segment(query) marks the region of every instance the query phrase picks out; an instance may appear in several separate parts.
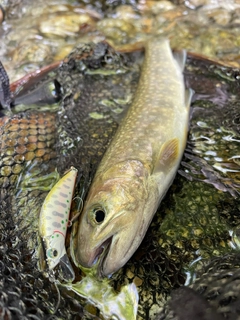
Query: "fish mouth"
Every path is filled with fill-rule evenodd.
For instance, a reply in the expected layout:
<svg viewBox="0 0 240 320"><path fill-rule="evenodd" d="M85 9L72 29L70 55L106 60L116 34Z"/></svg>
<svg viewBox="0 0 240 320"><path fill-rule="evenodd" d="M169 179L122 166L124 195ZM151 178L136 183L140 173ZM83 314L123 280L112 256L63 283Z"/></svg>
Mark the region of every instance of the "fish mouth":
<svg viewBox="0 0 240 320"><path fill-rule="evenodd" d="M112 242L113 236L111 236L111 237L104 241L97 249L95 254L94 263L92 264L96 264L97 268L97 272L99 277L101 277L101 278L105 276L105 274L103 270L103 265L109 253Z"/></svg>

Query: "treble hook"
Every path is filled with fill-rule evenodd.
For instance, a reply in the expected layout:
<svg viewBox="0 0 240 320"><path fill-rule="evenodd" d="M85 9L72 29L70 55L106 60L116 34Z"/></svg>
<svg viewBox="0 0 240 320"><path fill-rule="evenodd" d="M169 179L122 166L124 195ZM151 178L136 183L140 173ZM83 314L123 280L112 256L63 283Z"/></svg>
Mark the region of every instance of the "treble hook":
<svg viewBox="0 0 240 320"><path fill-rule="evenodd" d="M73 221L74 223L79 216L80 215L83 208L83 201L81 197L77 196L74 199L73 197L73 202L75 199L79 199L80 200L77 210L77 214L70 219L68 223L68 227L71 227L73 223Z"/></svg>

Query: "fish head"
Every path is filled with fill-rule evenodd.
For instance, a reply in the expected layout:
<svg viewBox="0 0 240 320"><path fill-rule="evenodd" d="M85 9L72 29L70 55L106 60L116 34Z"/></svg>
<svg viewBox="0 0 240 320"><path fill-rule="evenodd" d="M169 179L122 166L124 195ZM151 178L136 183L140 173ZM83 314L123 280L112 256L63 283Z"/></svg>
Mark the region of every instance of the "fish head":
<svg viewBox="0 0 240 320"><path fill-rule="evenodd" d="M56 267L59 263L61 258L66 254L65 243L65 238L62 233L56 232L55 231L52 235L44 238L44 244L46 256L47 261L49 269L51 270Z"/></svg>
<svg viewBox="0 0 240 320"><path fill-rule="evenodd" d="M47 262L49 270L55 269L54 268L58 265L60 265L61 271L61 278L68 282L74 280L75 276L75 274L68 257L65 246L65 236L60 232L54 232L51 236L45 237L43 240L43 246L45 250L45 255Z"/></svg>
<svg viewBox="0 0 240 320"><path fill-rule="evenodd" d="M130 258L136 250L141 242L147 230L149 223L144 214L146 208L145 204L147 196L147 189L144 184L139 179L135 179L116 177L103 182L95 183L91 187L80 218L76 245L75 250L75 260L84 267L90 268L96 265L99 277L108 276L120 269Z"/></svg>

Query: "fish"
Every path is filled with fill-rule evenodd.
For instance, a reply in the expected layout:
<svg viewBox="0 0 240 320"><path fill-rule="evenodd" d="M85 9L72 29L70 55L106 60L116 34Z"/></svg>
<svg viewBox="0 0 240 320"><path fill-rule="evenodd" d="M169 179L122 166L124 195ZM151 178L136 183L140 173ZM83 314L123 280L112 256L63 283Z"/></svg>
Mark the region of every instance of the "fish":
<svg viewBox="0 0 240 320"><path fill-rule="evenodd" d="M137 89L132 103L120 124L98 167L88 193L80 218L75 242L74 257L76 263L89 269L96 265L99 277L108 277L121 268L131 257L141 243L161 201L172 183L180 163L186 144L189 119L189 110L193 91L185 89L183 71L187 52L182 51L174 56L170 47L169 40L164 38L154 38L146 42L145 49L145 56Z"/></svg>
<svg viewBox="0 0 240 320"><path fill-rule="evenodd" d="M53 270L59 263L61 265L63 273L63 278L67 281L73 281L75 277L75 274L66 252L65 243L66 234L69 223L69 219L71 204L78 171L73 165L54 186L47 195L41 208L39 222L39 234L42 241L49 270Z"/></svg>

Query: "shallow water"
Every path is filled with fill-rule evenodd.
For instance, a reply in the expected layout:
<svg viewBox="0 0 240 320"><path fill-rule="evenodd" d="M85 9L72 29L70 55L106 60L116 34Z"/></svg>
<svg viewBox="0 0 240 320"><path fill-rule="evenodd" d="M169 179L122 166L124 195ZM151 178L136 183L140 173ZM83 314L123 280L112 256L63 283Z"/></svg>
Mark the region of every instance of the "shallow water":
<svg viewBox="0 0 240 320"><path fill-rule="evenodd" d="M66 0L56 1L51 0L46 3L46 1L21 1L19 5L12 8L12 6L6 7L7 14L0 30L1 41L0 56L10 76L11 82L28 73L54 61L63 59L75 45L81 42L96 41L104 39L116 47L124 49L130 44L135 44L141 42L150 34L166 34L171 40L172 47L177 49L184 48L190 51L207 55L212 58L217 58L237 66L239 61L239 53L238 48L240 43L239 26L240 1L216 0L168 1L123 1L124 5L119 1L79 1L75 3Z"/></svg>

